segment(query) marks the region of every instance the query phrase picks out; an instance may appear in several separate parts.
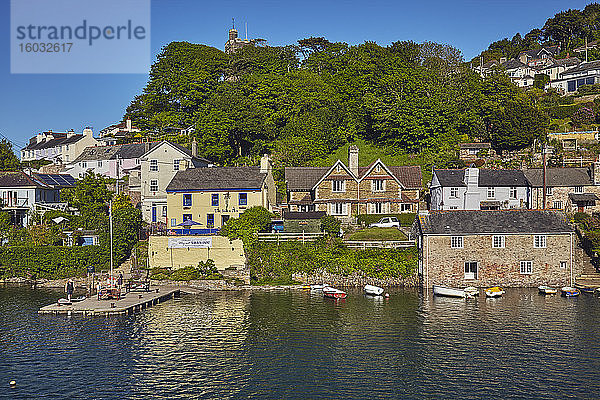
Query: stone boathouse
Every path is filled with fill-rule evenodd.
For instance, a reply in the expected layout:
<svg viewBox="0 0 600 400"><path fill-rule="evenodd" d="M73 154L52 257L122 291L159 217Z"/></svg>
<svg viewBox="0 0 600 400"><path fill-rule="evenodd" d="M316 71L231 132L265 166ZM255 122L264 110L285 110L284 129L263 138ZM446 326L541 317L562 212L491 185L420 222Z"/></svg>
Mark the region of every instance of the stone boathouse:
<svg viewBox="0 0 600 400"><path fill-rule="evenodd" d="M509 287L535 287L542 284L561 286L572 284L574 275L574 230L568 222L565 213L561 211L529 210L469 210L422 212L415 221L413 230L416 235L419 253L419 274L423 286L428 288L434 285L443 285L457 287L475 286L484 287L499 285Z"/></svg>

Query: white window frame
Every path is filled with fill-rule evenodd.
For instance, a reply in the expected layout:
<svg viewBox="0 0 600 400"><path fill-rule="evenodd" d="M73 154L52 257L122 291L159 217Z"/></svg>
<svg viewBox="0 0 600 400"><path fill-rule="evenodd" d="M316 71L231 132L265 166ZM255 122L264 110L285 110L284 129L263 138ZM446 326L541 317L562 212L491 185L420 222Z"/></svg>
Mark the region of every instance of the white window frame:
<svg viewBox="0 0 600 400"><path fill-rule="evenodd" d="M158 192L158 180L150 180L150 192Z"/></svg>
<svg viewBox="0 0 600 400"><path fill-rule="evenodd" d="M97 163L98 168L102 168L103 164L103 163L100 159Z"/></svg>
<svg viewBox="0 0 600 400"><path fill-rule="evenodd" d="M458 199L459 188L457 187L451 187L450 190L450 198L453 199Z"/></svg>
<svg viewBox="0 0 600 400"><path fill-rule="evenodd" d="M492 238L492 248L505 248L505 235L493 235Z"/></svg>
<svg viewBox="0 0 600 400"><path fill-rule="evenodd" d="M345 180L332 180L332 192L335 193L342 193L346 191L345 184L346 183ZM337 185L339 185L340 186L336 188Z"/></svg>
<svg viewBox="0 0 600 400"><path fill-rule="evenodd" d="M478 262L476 261L468 261L464 263L465 270L464 275L464 279L467 280L473 280L478 279ZM475 264L476 269L475 272L466 272L466 268L467 264Z"/></svg>
<svg viewBox="0 0 600 400"><path fill-rule="evenodd" d="M487 199L495 199L495 187L487 187Z"/></svg>
<svg viewBox="0 0 600 400"><path fill-rule="evenodd" d="M330 205L331 215L347 215L347 207L346 203L333 203Z"/></svg>
<svg viewBox="0 0 600 400"><path fill-rule="evenodd" d="M518 188L516 187L510 187L509 190L509 198L515 200L517 199L518 195Z"/></svg>
<svg viewBox="0 0 600 400"><path fill-rule="evenodd" d="M158 167L158 160L156 159L151 159L149 162L149 171L153 172L157 172L159 170Z"/></svg>
<svg viewBox="0 0 600 400"><path fill-rule="evenodd" d="M553 192L553 188L549 186L547 186L546 189L546 196L552 196Z"/></svg>
<svg viewBox="0 0 600 400"><path fill-rule="evenodd" d="M553 208L556 209L563 209L563 202L559 200L557 200L553 202Z"/></svg>
<svg viewBox="0 0 600 400"><path fill-rule="evenodd" d="M451 239L451 248L464 248L464 237L462 236L452 236Z"/></svg>
<svg viewBox="0 0 600 400"><path fill-rule="evenodd" d="M383 203L373 203L373 208L374 214L383 214L384 212L384 210Z"/></svg>
<svg viewBox="0 0 600 400"><path fill-rule="evenodd" d="M533 247L536 248L546 248L547 246L547 236L545 235L534 235L533 242Z"/></svg>
<svg viewBox="0 0 600 400"><path fill-rule="evenodd" d="M171 225L171 227L176 227L176 218L172 218L170 219Z"/></svg>
<svg viewBox="0 0 600 400"><path fill-rule="evenodd" d="M384 192L385 190L385 181L383 180L372 180L372 192ZM378 188L377 186L379 185L380 187Z"/></svg>
<svg viewBox="0 0 600 400"><path fill-rule="evenodd" d="M584 189L583 186L575 186L574 189L574 193L579 194L580 194L584 193Z"/></svg>
<svg viewBox="0 0 600 400"><path fill-rule="evenodd" d="M520 261L520 274L525 275L531 275L533 272L533 262L530 260L522 260L524 261Z"/></svg>
<svg viewBox="0 0 600 400"><path fill-rule="evenodd" d="M562 269L566 269L567 267L567 261L560 261L559 264L559 268Z"/></svg>
<svg viewBox="0 0 600 400"><path fill-rule="evenodd" d="M174 159L173 162L173 171L179 171L179 164L180 160L176 159Z"/></svg>

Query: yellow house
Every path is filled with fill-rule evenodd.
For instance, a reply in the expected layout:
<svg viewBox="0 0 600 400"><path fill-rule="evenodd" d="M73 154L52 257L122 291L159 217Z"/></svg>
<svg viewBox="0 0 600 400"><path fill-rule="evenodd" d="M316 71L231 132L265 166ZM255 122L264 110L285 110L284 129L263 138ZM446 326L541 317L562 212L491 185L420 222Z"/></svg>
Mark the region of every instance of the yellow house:
<svg viewBox="0 0 600 400"><path fill-rule="evenodd" d="M225 223L230 218L236 218L247 209L254 206L261 206L271 210L276 200L276 189L268 156L264 156L261 160L261 167L231 167L199 168L179 170L166 188L167 196L167 217L169 234L209 234L216 233Z"/></svg>

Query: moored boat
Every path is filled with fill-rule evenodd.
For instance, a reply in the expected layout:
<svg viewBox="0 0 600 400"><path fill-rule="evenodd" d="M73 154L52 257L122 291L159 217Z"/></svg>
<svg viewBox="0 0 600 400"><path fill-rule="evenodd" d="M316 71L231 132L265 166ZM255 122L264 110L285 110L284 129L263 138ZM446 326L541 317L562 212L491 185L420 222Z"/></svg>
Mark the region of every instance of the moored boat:
<svg viewBox="0 0 600 400"><path fill-rule="evenodd" d="M538 289L540 294L556 294L558 291L558 289L549 286L543 285L542 285L538 287Z"/></svg>
<svg viewBox="0 0 600 400"><path fill-rule="evenodd" d="M585 285L577 284L576 283L575 288L578 289L581 293L586 294L593 294L595 289L594 287Z"/></svg>
<svg viewBox="0 0 600 400"><path fill-rule="evenodd" d="M464 289L454 288L443 286L437 285L433 285L433 291L434 295L441 296L454 297L465 298L466 296Z"/></svg>
<svg viewBox="0 0 600 400"><path fill-rule="evenodd" d="M375 296L379 296L383 295L385 290L383 288L373 285L368 284L364 286L364 290L365 294Z"/></svg>
<svg viewBox="0 0 600 400"><path fill-rule="evenodd" d="M330 286L327 284L312 284L311 286L310 284L310 289L313 290L324 290L322 289L326 288Z"/></svg>
<svg viewBox="0 0 600 400"><path fill-rule="evenodd" d="M479 289L475 287L471 286L463 289L467 297L471 297L478 296L479 294Z"/></svg>
<svg viewBox="0 0 600 400"><path fill-rule="evenodd" d="M495 298L497 297L501 297L505 292L503 289L497 286L493 287L491 287L485 290L486 296L489 297Z"/></svg>
<svg viewBox="0 0 600 400"><path fill-rule="evenodd" d="M335 288L330 287L326 287L322 289L323 291L324 296L327 297L337 299L342 299L346 298L347 294L343 291Z"/></svg>
<svg viewBox="0 0 600 400"><path fill-rule="evenodd" d="M566 286L561 289L561 295L567 297L576 297L580 295L580 291L576 288L568 286Z"/></svg>

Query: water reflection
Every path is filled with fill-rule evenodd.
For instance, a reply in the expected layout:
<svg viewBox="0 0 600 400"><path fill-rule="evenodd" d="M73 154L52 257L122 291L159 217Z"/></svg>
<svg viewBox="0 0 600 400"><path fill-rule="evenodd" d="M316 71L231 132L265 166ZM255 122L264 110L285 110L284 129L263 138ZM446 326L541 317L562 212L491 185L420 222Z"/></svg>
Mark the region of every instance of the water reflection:
<svg viewBox="0 0 600 400"><path fill-rule="evenodd" d="M454 398L600 398L600 385L595 377L600 367L599 299L588 296L572 299L539 295L534 290L510 290L501 298L454 299L433 297L431 292L394 291L388 299L365 296L358 291L350 292L346 301L332 301L312 292L215 292L183 297L156 306L134 316L123 318L72 318L36 315L39 307L60 297L58 292L0 287L0 397L9 398L97 398L101 399L196 398ZM1 384L12 379L19 381L16 389L9 389Z"/></svg>

